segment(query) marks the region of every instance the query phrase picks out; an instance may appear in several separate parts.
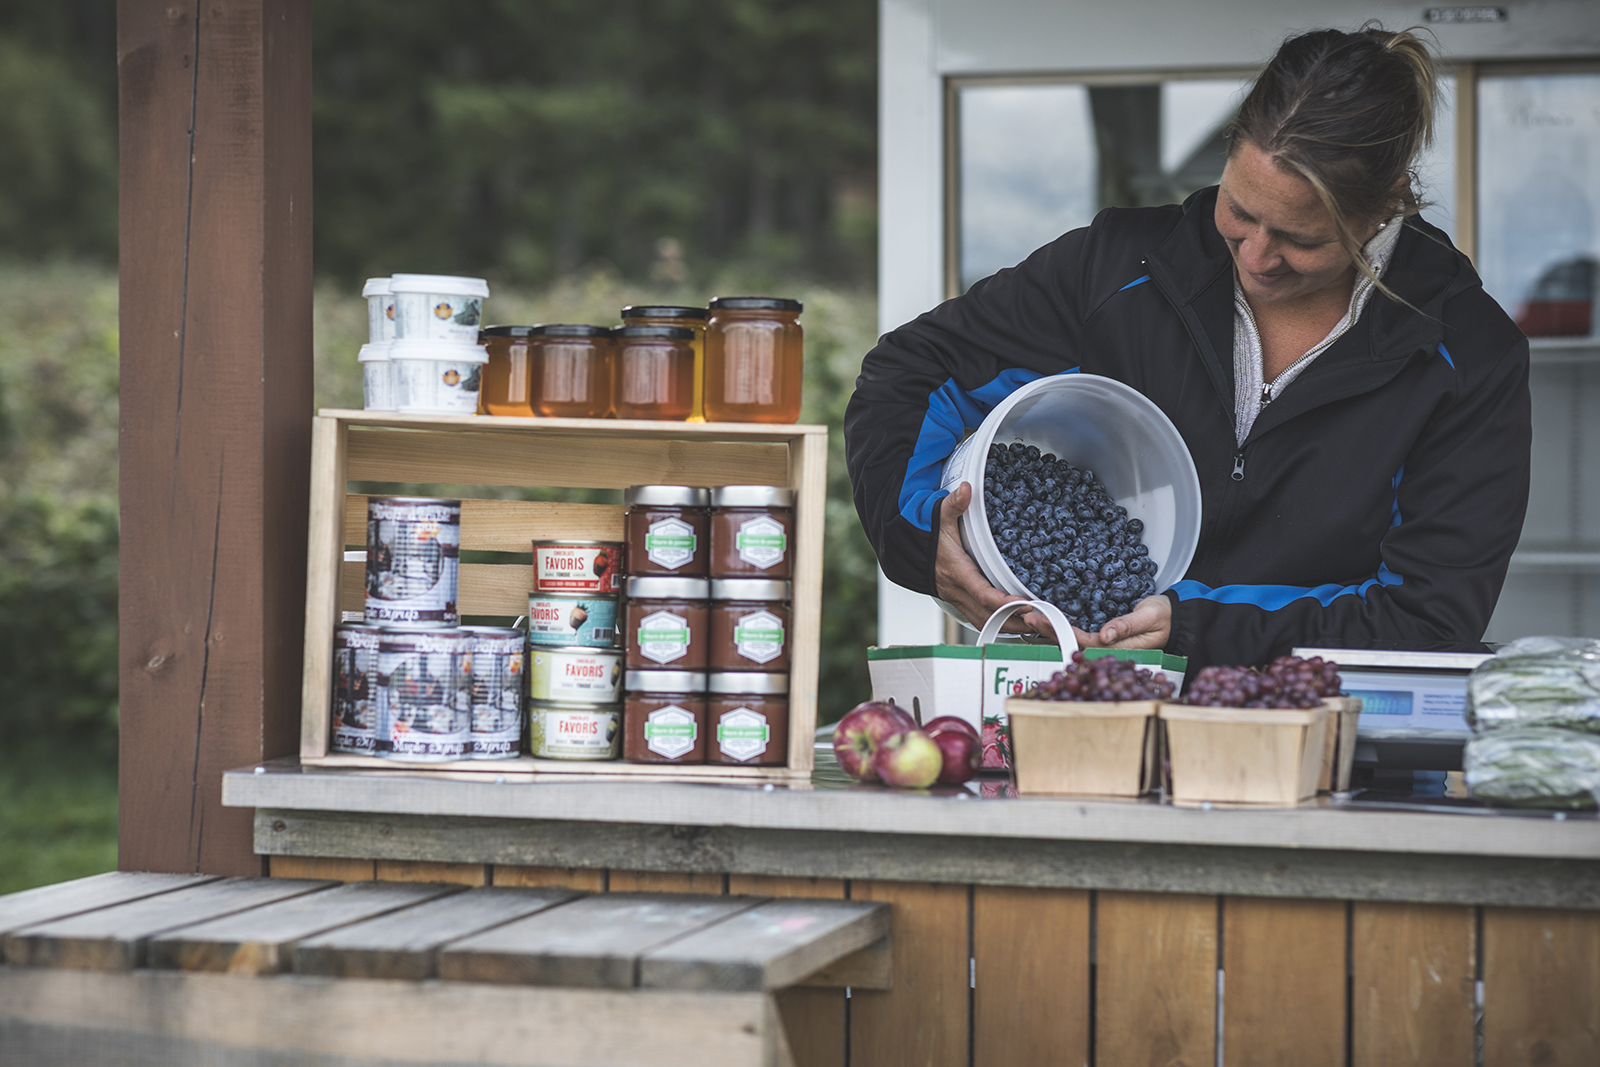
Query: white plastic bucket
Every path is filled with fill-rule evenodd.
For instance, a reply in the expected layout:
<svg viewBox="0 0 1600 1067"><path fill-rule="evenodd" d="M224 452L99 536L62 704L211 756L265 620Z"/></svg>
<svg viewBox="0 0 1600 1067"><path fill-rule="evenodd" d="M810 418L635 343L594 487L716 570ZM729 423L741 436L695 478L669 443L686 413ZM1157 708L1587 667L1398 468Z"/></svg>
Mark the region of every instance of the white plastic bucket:
<svg viewBox="0 0 1600 1067"><path fill-rule="evenodd" d="M1181 580L1193 559L1201 525L1201 498L1197 472L1181 435L1158 406L1128 385L1102 376L1074 373L1040 378L1016 390L996 407L946 461L940 487L954 491L964 480L973 486L973 503L959 521L964 545L990 583L1007 594L1035 596L1009 569L991 535L984 503L984 473L990 445L1019 442L1053 454L1093 473L1119 505L1144 523L1143 540L1158 568L1154 581L1159 593Z"/></svg>
<svg viewBox="0 0 1600 1067"><path fill-rule="evenodd" d="M476 345L482 316L482 303L489 295L488 283L482 279L452 276L412 274L396 274L389 280L395 303L395 339Z"/></svg>
<svg viewBox="0 0 1600 1067"><path fill-rule="evenodd" d="M364 380L364 409L371 411L396 411L394 367L390 355L390 345L386 343L369 343L362 345L357 358L362 367Z"/></svg>
<svg viewBox="0 0 1600 1067"><path fill-rule="evenodd" d="M487 350L481 345L447 344L401 339L390 346L390 356L393 362L396 410L405 413L473 415L477 413L482 365L488 362Z"/></svg>
<svg viewBox="0 0 1600 1067"><path fill-rule="evenodd" d="M369 331L369 344L387 344L395 340L395 302L389 278L370 278L364 285L362 294L368 303Z"/></svg>

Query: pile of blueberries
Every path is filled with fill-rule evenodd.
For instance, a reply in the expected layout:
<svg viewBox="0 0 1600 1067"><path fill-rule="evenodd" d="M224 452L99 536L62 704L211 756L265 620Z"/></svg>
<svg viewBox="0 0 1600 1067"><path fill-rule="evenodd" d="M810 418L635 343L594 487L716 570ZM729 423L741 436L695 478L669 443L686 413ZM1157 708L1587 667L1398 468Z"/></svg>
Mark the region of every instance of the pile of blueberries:
<svg viewBox="0 0 1600 1067"><path fill-rule="evenodd" d="M985 470L984 503L991 534L1009 568L1034 596L1056 605L1076 627L1090 632L1131 609L1134 604L1154 591L1154 577L1158 569L1141 539L1144 524L1115 503L1094 475L1031 445L991 445Z"/></svg>

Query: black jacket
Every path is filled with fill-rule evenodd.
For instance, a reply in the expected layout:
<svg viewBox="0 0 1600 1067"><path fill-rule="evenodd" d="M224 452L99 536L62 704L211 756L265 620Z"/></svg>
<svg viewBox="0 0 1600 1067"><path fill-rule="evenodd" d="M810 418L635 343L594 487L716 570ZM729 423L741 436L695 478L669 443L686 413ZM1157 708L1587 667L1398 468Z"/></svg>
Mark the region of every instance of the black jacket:
<svg viewBox="0 0 1600 1067"><path fill-rule="evenodd" d="M1455 650L1479 647L1522 525L1529 490L1530 418L1527 341L1441 231L1414 217L1406 222L1383 281L1412 307L1375 292L1358 321L1261 412L1244 444L1236 447L1232 364L1234 283L1229 252L1213 222L1214 186L1175 207L1105 210L1085 229L1075 230L885 337L865 358L844 423L856 507L888 577L909 589L932 594L942 462L998 401L1028 380L1075 369L1119 379L1155 401L1180 431L1196 464L1203 497L1202 531L1194 560L1184 580L1167 592L1174 608L1168 650L1190 657L1192 670L1211 663L1261 664L1297 645Z"/></svg>

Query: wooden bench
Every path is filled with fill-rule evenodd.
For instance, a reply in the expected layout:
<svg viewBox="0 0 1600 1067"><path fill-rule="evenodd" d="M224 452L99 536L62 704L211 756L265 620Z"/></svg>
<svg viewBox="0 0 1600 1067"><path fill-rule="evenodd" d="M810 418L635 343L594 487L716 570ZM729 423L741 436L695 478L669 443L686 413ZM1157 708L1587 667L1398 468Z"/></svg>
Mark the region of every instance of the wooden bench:
<svg viewBox="0 0 1600 1067"><path fill-rule="evenodd" d="M632 893L590 895L563 888L465 888L448 885L114 873L0 897L0 1061L9 1067L315 1064L319 1067L403 1064L781 1066L793 1063L772 993L799 984L888 988L889 906L870 902Z"/></svg>

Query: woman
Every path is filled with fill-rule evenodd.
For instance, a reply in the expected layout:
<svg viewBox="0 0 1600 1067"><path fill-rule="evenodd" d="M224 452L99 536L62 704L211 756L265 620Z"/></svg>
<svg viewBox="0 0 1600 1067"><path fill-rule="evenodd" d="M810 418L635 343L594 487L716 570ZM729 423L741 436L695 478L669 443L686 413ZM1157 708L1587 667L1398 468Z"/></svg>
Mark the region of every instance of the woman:
<svg viewBox="0 0 1600 1067"><path fill-rule="evenodd" d="M1125 381L1160 406L1183 436L1198 471L1204 503L1199 547L1184 581L1077 639L1085 646L1164 647L1192 663L1262 663L1299 645L1444 649L1478 648L1519 535L1528 494L1530 429L1527 342L1442 232L1421 219L1411 168L1431 135L1437 80L1428 50L1415 36L1368 27L1355 33L1321 30L1287 40L1255 84L1230 129L1230 152L1221 180L1175 207L1103 210L1096 219L885 337L866 358L845 421L848 458L859 513L887 576L910 589L938 595L977 623L1010 597L991 587L961 547L955 520L971 502L968 484L943 494L938 479L948 452L1010 391L1040 376L1079 370ZM1023 625L1048 633L1046 620L1030 612Z"/></svg>

